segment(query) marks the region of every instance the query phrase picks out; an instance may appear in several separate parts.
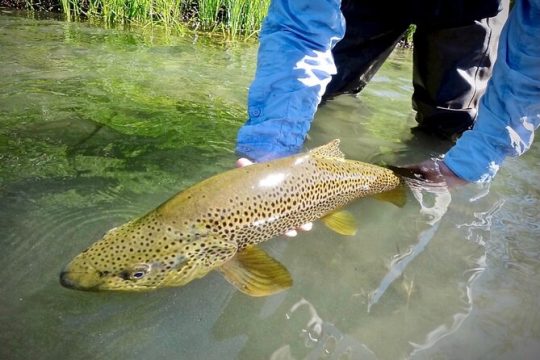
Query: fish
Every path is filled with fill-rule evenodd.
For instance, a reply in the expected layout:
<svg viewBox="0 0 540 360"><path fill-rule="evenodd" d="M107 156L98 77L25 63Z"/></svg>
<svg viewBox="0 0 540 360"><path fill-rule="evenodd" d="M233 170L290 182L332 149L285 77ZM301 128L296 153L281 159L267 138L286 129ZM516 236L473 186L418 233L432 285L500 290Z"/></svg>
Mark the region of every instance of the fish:
<svg viewBox="0 0 540 360"><path fill-rule="evenodd" d="M293 279L285 267L257 245L311 221L320 220L331 229L343 235L354 235L357 229L354 216L342 208L355 199L372 195L385 195L396 204L403 204L405 195L401 179L391 170L384 167L347 159L339 148L339 138L327 144L299 154L226 171L206 179L178 193L153 210L142 216L110 230L99 240L74 257L60 272L60 283L67 288L91 291L113 290L128 291L143 291L166 287L182 286L215 270L221 272L227 281L242 292L251 296L268 296L290 288Z"/></svg>

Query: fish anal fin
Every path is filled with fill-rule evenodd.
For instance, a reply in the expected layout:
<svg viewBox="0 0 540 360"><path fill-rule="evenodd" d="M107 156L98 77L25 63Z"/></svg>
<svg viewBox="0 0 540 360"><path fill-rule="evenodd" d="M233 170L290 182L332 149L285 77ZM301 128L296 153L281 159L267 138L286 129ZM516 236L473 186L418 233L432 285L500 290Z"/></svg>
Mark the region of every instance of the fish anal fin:
<svg viewBox="0 0 540 360"><path fill-rule="evenodd" d="M286 268L276 260L271 257L263 250L255 246L249 246L235 255L232 259L222 265L220 269L227 281L244 293L251 296L258 297L271 295L282 291L292 286L292 279Z"/></svg>
<svg viewBox="0 0 540 360"><path fill-rule="evenodd" d="M389 202L401 208L406 204L407 198L407 193L406 188L402 180L399 185L393 189L388 191L372 195L373 198L383 201Z"/></svg>
<svg viewBox="0 0 540 360"><path fill-rule="evenodd" d="M340 210L329 213L320 219L327 227L336 232L342 235L346 235L351 236L356 234L357 230L357 226L356 221L354 217L350 212L344 210Z"/></svg>
<svg viewBox="0 0 540 360"><path fill-rule="evenodd" d="M308 152L313 156L327 158L344 158L344 153L339 149L340 139L335 139L330 142L324 145L317 147L313 149Z"/></svg>

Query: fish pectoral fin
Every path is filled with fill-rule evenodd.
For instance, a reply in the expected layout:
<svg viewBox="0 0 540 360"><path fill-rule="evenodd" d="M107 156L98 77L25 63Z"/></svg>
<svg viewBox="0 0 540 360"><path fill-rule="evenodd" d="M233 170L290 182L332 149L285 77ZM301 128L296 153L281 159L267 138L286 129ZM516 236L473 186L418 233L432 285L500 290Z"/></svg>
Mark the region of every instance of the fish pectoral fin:
<svg viewBox="0 0 540 360"><path fill-rule="evenodd" d="M346 235L350 236L355 235L357 231L357 227L356 220L350 212L343 210L335 211L328 214L321 218L321 220L327 227L336 232L342 235Z"/></svg>
<svg viewBox="0 0 540 360"><path fill-rule="evenodd" d="M286 268L276 260L271 257L263 250L255 246L251 246L239 252L229 261L223 264L220 269L226 280L238 289L246 294L257 297L271 295L284 290L292 286L292 279Z"/></svg>
<svg viewBox="0 0 540 360"><path fill-rule="evenodd" d="M315 148L309 151L312 156L327 158L339 158L343 159L345 154L341 151L339 147L340 141L339 139L335 139L330 142L324 145Z"/></svg>
<svg viewBox="0 0 540 360"><path fill-rule="evenodd" d="M407 194L405 186L402 180L399 185L395 188L389 191L383 192L371 196L378 200L389 202L401 208L406 204L407 198Z"/></svg>

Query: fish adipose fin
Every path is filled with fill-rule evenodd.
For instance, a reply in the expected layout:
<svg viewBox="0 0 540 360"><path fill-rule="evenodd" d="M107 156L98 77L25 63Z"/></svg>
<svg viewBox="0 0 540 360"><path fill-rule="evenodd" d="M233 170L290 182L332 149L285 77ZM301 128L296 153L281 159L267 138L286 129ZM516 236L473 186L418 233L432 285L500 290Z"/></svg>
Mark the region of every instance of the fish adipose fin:
<svg viewBox="0 0 540 360"><path fill-rule="evenodd" d="M347 211L342 210L340 211L335 211L328 214L321 218L321 220L327 227L336 232L342 235L346 235L351 236L356 234L357 230L357 226L356 221L352 214Z"/></svg>
<svg viewBox="0 0 540 360"><path fill-rule="evenodd" d="M313 156L327 158L344 158L344 153L339 149L340 139L335 139L325 145L312 149L309 153Z"/></svg>
<svg viewBox="0 0 540 360"><path fill-rule="evenodd" d="M248 295L258 297L271 295L284 290L292 286L292 279L286 268L276 260L271 257L261 249L255 246L250 246L235 255L232 259L221 266L220 270L223 274L226 280L238 289Z"/></svg>
<svg viewBox="0 0 540 360"><path fill-rule="evenodd" d="M406 204L407 199L407 195L406 188L402 179L399 185L395 188L389 191L383 192L371 196L374 198L383 201L389 202L401 208Z"/></svg>

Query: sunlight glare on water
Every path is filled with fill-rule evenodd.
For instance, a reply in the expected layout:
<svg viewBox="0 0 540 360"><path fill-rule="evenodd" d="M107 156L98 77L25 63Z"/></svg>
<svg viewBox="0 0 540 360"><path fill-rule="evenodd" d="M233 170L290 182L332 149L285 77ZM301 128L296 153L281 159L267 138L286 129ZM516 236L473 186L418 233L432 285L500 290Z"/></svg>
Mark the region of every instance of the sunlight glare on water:
<svg viewBox="0 0 540 360"><path fill-rule="evenodd" d="M295 282L291 290L265 298L251 298L235 290L216 271L183 287L143 293L81 292L60 287L58 273L69 260L112 228L143 214L191 184L234 166L234 143L237 130L245 118L245 100L256 62L256 44L224 45L199 37L172 38L169 43L137 33L3 12L0 16L0 109L0 247L1 273L0 292L0 359L405 359L531 359L540 349L540 322L537 299L540 295L540 191L536 180L540 174L539 144L521 158L509 160L491 186L470 185L462 189L433 191L413 187L403 208L373 199L363 199L347 207L360 223L356 236L343 237L316 223L313 230L293 238L280 237L263 244L264 249L288 268ZM409 133L415 119L411 107L411 52L396 51L360 96L341 96L320 107L305 147L310 148L340 137L346 157L378 164L403 165L441 154L450 145Z"/></svg>

